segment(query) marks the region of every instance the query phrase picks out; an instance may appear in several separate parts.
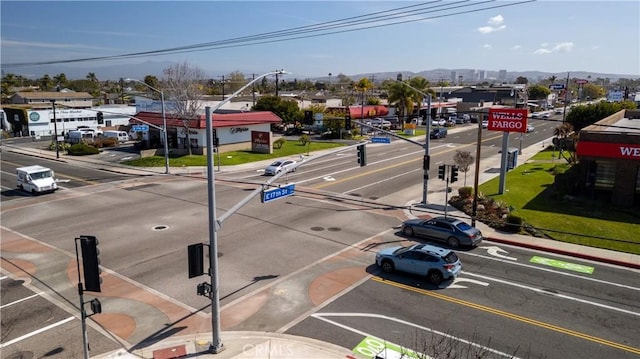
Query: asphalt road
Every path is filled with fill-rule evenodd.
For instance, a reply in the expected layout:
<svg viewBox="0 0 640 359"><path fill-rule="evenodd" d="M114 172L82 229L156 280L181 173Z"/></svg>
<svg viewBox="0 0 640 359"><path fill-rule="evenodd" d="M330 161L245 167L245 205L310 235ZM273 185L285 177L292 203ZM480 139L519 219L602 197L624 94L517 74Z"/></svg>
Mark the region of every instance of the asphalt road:
<svg viewBox="0 0 640 359"><path fill-rule="evenodd" d="M263 204L256 198L223 223L218 235L219 269L223 330L279 331L327 340L346 347L354 347L369 334L419 351L438 350L432 343L456 343L456 349L486 347L498 353L516 353L521 357L634 357L640 348L638 328L637 272L504 246L458 251L465 270L458 281L439 288L430 287L422 279L395 274L383 277L372 263L378 248L407 241L393 229L404 219L401 211L387 200L421 195L413 189L421 182L422 149L417 145L399 144L370 146L368 167L357 166L355 151L308 163L280 181L295 181L300 191L294 196ZM45 328L38 316L25 317L17 301L37 294L42 310L55 323L77 313L74 237L85 233L99 237L105 289L99 294L104 312L90 321L90 338L95 354L125 344L129 346L175 333L203 331L188 320L199 320L207 325L210 300L196 295L196 286L208 277L187 278L186 246L190 244L209 241L206 179L180 176L109 177L101 171L90 172L63 165L55 171L86 179L98 179L44 196L16 198L2 207L2 225L7 231L2 245L3 273L17 268L30 274L27 291L3 279L2 316L13 329L2 334L3 355L17 355L29 347L34 357L71 358L76 357L80 330L77 318L54 329L22 339L24 335ZM216 209L218 217L231 208L266 179L257 167L243 171L217 175L221 180L216 186ZM474 130L431 141L435 163L450 161L455 148L473 151ZM525 146L551 136L555 123L541 122L534 132L522 137ZM192 314L177 321L148 297L166 301ZM483 153L493 155L500 149L501 137L483 131ZM113 291L119 287L145 294L133 301L116 296ZM338 291L317 283L328 276L341 284ZM139 320L129 329L124 313ZM7 233L21 236L21 241L7 242ZM55 332L56 340L45 340Z"/></svg>

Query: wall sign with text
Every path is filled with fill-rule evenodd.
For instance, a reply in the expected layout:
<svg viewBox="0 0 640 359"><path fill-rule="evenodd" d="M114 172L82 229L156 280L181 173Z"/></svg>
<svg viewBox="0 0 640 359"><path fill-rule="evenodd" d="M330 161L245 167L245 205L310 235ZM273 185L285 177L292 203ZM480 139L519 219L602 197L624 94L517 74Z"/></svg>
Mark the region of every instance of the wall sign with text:
<svg viewBox="0 0 640 359"><path fill-rule="evenodd" d="M528 109L494 109L489 109L488 124L488 130L510 132L517 132L526 133L528 117Z"/></svg>

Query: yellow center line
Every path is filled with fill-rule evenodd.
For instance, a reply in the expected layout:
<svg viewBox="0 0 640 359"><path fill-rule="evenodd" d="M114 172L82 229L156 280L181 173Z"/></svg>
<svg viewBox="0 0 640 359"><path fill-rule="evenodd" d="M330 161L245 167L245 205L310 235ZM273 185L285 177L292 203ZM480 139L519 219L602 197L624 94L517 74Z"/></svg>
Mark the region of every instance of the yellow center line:
<svg viewBox="0 0 640 359"><path fill-rule="evenodd" d="M395 164L385 167L374 170L369 171L348 177L342 179L324 183L313 186L310 188L318 189L345 182L366 176L370 174L380 172L414 162L422 161L424 158L420 157ZM455 150L466 147L470 146L473 144L468 144L458 148L453 148L444 150L438 153L441 154L451 152ZM492 140L502 136L495 136L491 138L487 138L481 141L483 142Z"/></svg>
<svg viewBox="0 0 640 359"><path fill-rule="evenodd" d="M572 330L511 313L482 305L440 294L435 292L413 287L399 283L386 280L382 278L373 276L372 279L377 282L393 286L426 295L453 303L458 304L483 311L519 321L565 334L580 338L600 344L619 349L636 354L640 354L640 348L633 347L611 341Z"/></svg>

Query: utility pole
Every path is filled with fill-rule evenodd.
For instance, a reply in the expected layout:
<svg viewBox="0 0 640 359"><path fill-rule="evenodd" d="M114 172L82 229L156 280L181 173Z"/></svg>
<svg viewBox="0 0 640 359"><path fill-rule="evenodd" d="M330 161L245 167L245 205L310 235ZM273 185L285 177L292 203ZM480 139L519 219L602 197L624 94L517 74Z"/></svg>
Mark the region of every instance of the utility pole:
<svg viewBox="0 0 640 359"><path fill-rule="evenodd" d="M56 115L55 100L51 100L53 112L54 130L55 143L56 151L56 158L59 159L59 146L58 139L57 124Z"/></svg>
<svg viewBox="0 0 640 359"><path fill-rule="evenodd" d="M254 108L256 104L256 99L255 82L255 74L252 74L252 94L253 104Z"/></svg>

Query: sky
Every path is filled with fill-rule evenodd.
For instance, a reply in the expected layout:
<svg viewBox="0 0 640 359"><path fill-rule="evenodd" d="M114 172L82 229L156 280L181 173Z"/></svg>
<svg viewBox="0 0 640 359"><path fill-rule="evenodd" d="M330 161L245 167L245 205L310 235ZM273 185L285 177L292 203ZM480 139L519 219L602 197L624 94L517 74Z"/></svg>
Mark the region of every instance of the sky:
<svg viewBox="0 0 640 359"><path fill-rule="evenodd" d="M238 72L260 74L278 69L289 71L296 77L307 78L331 75L405 71L417 72L439 68L554 72L582 71L640 76L640 0L612 1L442 1L420 2L390 1L44 1L13 1L1 0L0 4L1 36L0 62L5 72L21 74L18 64L46 61L51 62L139 53L207 43L218 47L202 47L171 54L157 54L131 58L64 63L59 66L91 69L118 64L136 64L150 61L188 63L211 75ZM238 42L239 37L262 35L258 40ZM286 36L275 36L285 30L293 31ZM371 21L363 22L365 14Z"/></svg>

